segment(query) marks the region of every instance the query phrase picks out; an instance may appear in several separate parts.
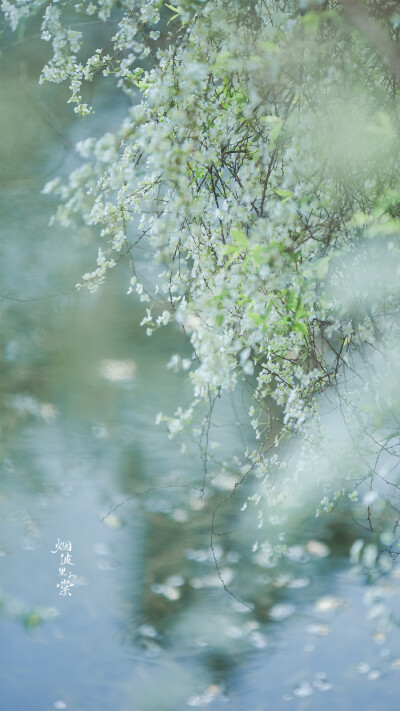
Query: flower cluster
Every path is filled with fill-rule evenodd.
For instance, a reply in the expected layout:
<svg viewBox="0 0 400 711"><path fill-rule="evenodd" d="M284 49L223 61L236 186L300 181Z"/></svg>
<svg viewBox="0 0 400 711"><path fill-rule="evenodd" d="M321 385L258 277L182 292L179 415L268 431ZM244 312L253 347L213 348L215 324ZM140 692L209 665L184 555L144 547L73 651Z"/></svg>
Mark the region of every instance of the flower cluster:
<svg viewBox="0 0 400 711"><path fill-rule="evenodd" d="M352 501L357 499L355 484L376 477L376 461L388 447L388 432L399 432L394 412L400 401L400 387L387 388L387 377L393 377L400 338L399 303L400 246L399 241L399 108L396 68L390 65L390 52L381 52L378 39L386 31L388 47L398 38L399 28L372 2L368 38L379 28L376 42L366 42L359 25L352 26L335 2L297 2L293 0L206 0L182 0L178 8L157 0L104 0L73 5L67 9L111 24L110 43L84 60L84 30L74 31L63 16L69 3L4 1L1 6L13 29L31 12L43 6L42 38L53 43L53 57L43 70L41 81L68 81L76 113L85 116L92 112L84 97L84 86L101 73L134 100L117 129L79 143L77 149L84 162L65 182L53 181L44 189L61 197L56 219L67 225L77 216L99 229L101 242L95 271L84 275L82 284L95 291L115 264L114 255L128 255L135 269L135 245L143 239L163 269L154 290L163 309L148 308L142 322L149 334L174 319L190 338L194 356L192 361L175 356L169 366L187 369L194 390L191 406L157 420L168 422L170 437L188 430L202 406L242 383L252 391L251 423L260 446L250 457L271 497L270 474L286 465L263 454L269 437L278 428L278 440L291 433L303 441L291 481L298 481L306 470L320 468L322 485L328 490L317 513L331 511L345 490ZM333 409L341 412L351 440L342 434L341 461L335 464L335 447L320 427ZM136 291L145 303L152 298L133 274L128 293ZM357 442L358 466L351 452L349 441ZM316 451L325 443L325 461ZM398 440L389 444L397 453ZM345 488L337 490L337 476Z"/></svg>

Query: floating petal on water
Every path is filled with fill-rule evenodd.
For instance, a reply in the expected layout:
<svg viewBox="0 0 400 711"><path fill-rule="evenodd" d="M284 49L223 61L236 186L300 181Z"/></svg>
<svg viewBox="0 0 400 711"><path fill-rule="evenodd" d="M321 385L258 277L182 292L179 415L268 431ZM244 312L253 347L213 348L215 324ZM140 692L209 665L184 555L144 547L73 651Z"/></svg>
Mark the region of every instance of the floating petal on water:
<svg viewBox="0 0 400 711"><path fill-rule="evenodd" d="M319 636L324 636L330 633L331 631L331 626L326 624L310 624L306 629L307 632L311 634L315 634Z"/></svg>
<svg viewBox="0 0 400 711"><path fill-rule="evenodd" d="M310 695L314 693L311 684L307 681L303 681L293 690L293 694L296 696L301 697L305 697Z"/></svg>
<svg viewBox="0 0 400 711"><path fill-rule="evenodd" d="M331 611L345 604L345 600L340 598L328 595L320 598L315 602L314 606L316 610L320 612L324 612Z"/></svg>
<svg viewBox="0 0 400 711"><path fill-rule="evenodd" d="M136 364L131 360L122 360L104 359L99 366L99 373L102 377L110 382L116 382L129 380L133 378L136 370Z"/></svg>
<svg viewBox="0 0 400 711"><path fill-rule="evenodd" d="M330 551L329 547L325 543L315 540L310 540L306 545L307 552L314 556L318 558L323 558L329 556Z"/></svg>
<svg viewBox="0 0 400 711"><path fill-rule="evenodd" d="M123 524L122 519L120 518L116 515L112 513L111 513L105 517L104 520L105 525L110 528L115 529L121 528Z"/></svg>
<svg viewBox="0 0 400 711"><path fill-rule="evenodd" d="M313 686L320 691L327 691L333 688L333 684L332 683L325 680L317 679L316 678L313 682Z"/></svg>
<svg viewBox="0 0 400 711"><path fill-rule="evenodd" d="M305 587L309 585L311 581L307 578L296 578L289 582L287 587L291 588L292 589L300 589Z"/></svg>
<svg viewBox="0 0 400 711"><path fill-rule="evenodd" d="M147 624L142 624L138 629L138 633L145 637L151 638L155 638L159 635L158 634L155 628L151 625Z"/></svg>
<svg viewBox="0 0 400 711"><path fill-rule="evenodd" d="M249 640L254 647L258 649L262 649L266 647L268 643L267 644L267 639L261 632L255 631L249 635Z"/></svg>
<svg viewBox="0 0 400 711"><path fill-rule="evenodd" d="M358 673L363 674L367 674L370 670L371 668L369 664L365 662L360 662L357 666L356 668Z"/></svg>
<svg viewBox="0 0 400 711"><path fill-rule="evenodd" d="M289 603L285 604L286 603L277 604L272 606L269 612L269 617L276 621L281 621L287 618L294 613L295 609L294 605Z"/></svg>

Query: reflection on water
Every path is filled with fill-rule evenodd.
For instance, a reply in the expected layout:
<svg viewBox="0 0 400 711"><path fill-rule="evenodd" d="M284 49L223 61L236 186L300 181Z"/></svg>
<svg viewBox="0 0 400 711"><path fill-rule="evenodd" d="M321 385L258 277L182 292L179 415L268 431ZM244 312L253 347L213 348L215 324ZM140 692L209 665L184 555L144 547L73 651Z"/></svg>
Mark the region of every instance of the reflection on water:
<svg viewBox="0 0 400 711"><path fill-rule="evenodd" d="M361 532L344 517L313 520L312 510L298 510L291 519L270 521L268 535L282 544L282 557L276 561L265 543L255 544L257 523L245 505L251 482L217 510L215 550L223 582L238 598L223 590L210 547L211 520L216 504L230 492L239 477L211 467L203 496L203 465L197 449L184 455L155 423L158 411L171 412L186 399L184 377L165 368L176 351L188 350L180 333L171 326L148 338L138 325L143 315L138 305L124 293L129 276L120 265L106 286L95 295L75 291L74 285L93 259L95 249L90 232L79 228L63 232L46 228L53 205L39 192L45 181L73 158L67 148L77 137L67 125L67 117L58 113L59 87L40 94L26 67L8 67L2 104L9 141L4 143L2 211L3 255L2 294L3 314L2 567L3 706L5 710L75 709L81 711L178 711L192 707L257 711L296 709L397 709L400 674L399 632L390 615L399 611L399 567L371 586L347 565L348 548ZM59 559L50 553L58 540L71 541L75 580L71 596L59 596ZM238 437L250 436L236 422L243 406L239 395L235 410L222 403L225 448L234 452ZM45 99L53 109L51 120L43 117Z"/></svg>

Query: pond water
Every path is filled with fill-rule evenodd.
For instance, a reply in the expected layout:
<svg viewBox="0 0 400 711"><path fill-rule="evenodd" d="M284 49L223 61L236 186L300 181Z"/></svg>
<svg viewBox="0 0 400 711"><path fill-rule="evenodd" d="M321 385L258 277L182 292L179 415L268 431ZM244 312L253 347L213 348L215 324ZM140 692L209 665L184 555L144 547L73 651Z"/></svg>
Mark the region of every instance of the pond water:
<svg viewBox="0 0 400 711"><path fill-rule="evenodd" d="M251 489L251 482L217 509L215 551L226 590L217 574L210 545L211 519L217 503L229 495L240 474L221 475L216 466L210 467L203 496L203 464L198 447L183 453L154 422L159 411L171 413L189 397L184 375L165 369L173 353L191 350L173 325L148 338L140 326L142 307L125 291L130 277L126 264L119 265L104 288L94 295L74 290L75 282L93 265L97 237L87 229L47 228L54 204L39 192L47 179L72 167L74 142L116 120L120 107L102 86L97 93L98 118L91 124L74 125L61 88L37 87L36 78L42 57L25 46L11 46L4 61L2 89L2 379L2 511L1 570L2 708L6 711L66 709L77 711L179 711L196 707L214 710L250 711L338 709L397 710L400 690L399 565L375 582L349 564L349 550L355 538L369 538L345 513L314 520L315 502L304 502L284 520L271 520L262 534L289 546L277 564L253 546L258 530L253 509L239 512ZM239 438L251 438L251 433L236 421L245 420L241 392L234 402L221 403L218 435L226 449L234 452ZM71 542L70 570L76 577L70 595L60 595L61 542Z"/></svg>

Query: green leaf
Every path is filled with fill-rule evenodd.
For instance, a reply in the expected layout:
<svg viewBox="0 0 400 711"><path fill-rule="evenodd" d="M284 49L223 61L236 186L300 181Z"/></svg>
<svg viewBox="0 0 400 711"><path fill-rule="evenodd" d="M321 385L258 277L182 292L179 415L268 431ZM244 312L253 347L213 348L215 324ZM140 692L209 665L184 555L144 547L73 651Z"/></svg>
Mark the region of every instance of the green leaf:
<svg viewBox="0 0 400 711"><path fill-rule="evenodd" d="M252 302L252 300L248 295L244 294L239 294L239 296L237 300L237 304L242 305L243 305L250 302L251 304Z"/></svg>
<svg viewBox="0 0 400 711"><path fill-rule="evenodd" d="M371 221L371 216L366 214L366 213L358 211L359 212L355 212L352 218L349 223L350 226L355 227L363 227Z"/></svg>
<svg viewBox="0 0 400 711"><path fill-rule="evenodd" d="M231 231L235 244L239 249L241 251L247 250L247 249L249 245L248 240L244 232L243 231L239 229L233 228Z"/></svg>
<svg viewBox="0 0 400 711"><path fill-rule="evenodd" d="M294 196L294 194L292 191L284 189L274 189L274 193L280 197L285 198L289 198Z"/></svg>
<svg viewBox="0 0 400 711"><path fill-rule="evenodd" d="M263 325L265 321L265 317L259 314L252 312L248 314L249 316L257 326L261 326Z"/></svg>
<svg viewBox="0 0 400 711"><path fill-rule="evenodd" d="M392 433L386 437L386 444L392 439L400 436L400 431L398 431L393 433Z"/></svg>
<svg viewBox="0 0 400 711"><path fill-rule="evenodd" d="M227 255L231 254L235 254L235 256L238 252L237 248L233 245L229 244L228 245L224 245L222 249L223 254Z"/></svg>
<svg viewBox="0 0 400 711"><path fill-rule="evenodd" d="M173 21L178 18L181 13L182 13L182 9L180 8L175 7L166 3L164 3L165 6L173 12L175 13L169 20L167 24L168 25Z"/></svg>
<svg viewBox="0 0 400 711"><path fill-rule="evenodd" d="M26 614L23 619L23 623L25 627L29 628L33 628L36 627L43 622L42 618L39 614L35 612L31 612L31 613Z"/></svg>
<svg viewBox="0 0 400 711"><path fill-rule="evenodd" d="M316 264L316 272L317 278L322 280L327 273L328 272L329 264L331 257L332 256L328 256L321 258Z"/></svg>
<svg viewBox="0 0 400 711"><path fill-rule="evenodd" d="M297 309L299 298L295 290L292 289L288 291L287 307L289 311L294 311Z"/></svg>
<svg viewBox="0 0 400 711"><path fill-rule="evenodd" d="M273 52L277 51L278 49L277 45L269 41L262 41L259 46L263 49L268 51Z"/></svg>
<svg viewBox="0 0 400 711"><path fill-rule="evenodd" d="M173 12L177 14L178 16L181 12L181 9L173 6L166 3L164 3L165 6Z"/></svg>
<svg viewBox="0 0 400 711"><path fill-rule="evenodd" d="M23 39L25 35L26 25L27 24L26 19L22 19L18 24L17 31L17 36L19 40Z"/></svg>
<svg viewBox="0 0 400 711"><path fill-rule="evenodd" d="M251 257L254 261L254 262L257 266L261 264L266 251L265 247L261 245L256 245L251 251Z"/></svg>
<svg viewBox="0 0 400 711"><path fill-rule="evenodd" d="M296 332L299 332L306 336L308 335L308 331L306 326L303 322L299 321L295 321L292 326L292 330Z"/></svg>
<svg viewBox="0 0 400 711"><path fill-rule="evenodd" d="M142 91L150 87L150 83L139 81L137 81L133 80L133 83Z"/></svg>

